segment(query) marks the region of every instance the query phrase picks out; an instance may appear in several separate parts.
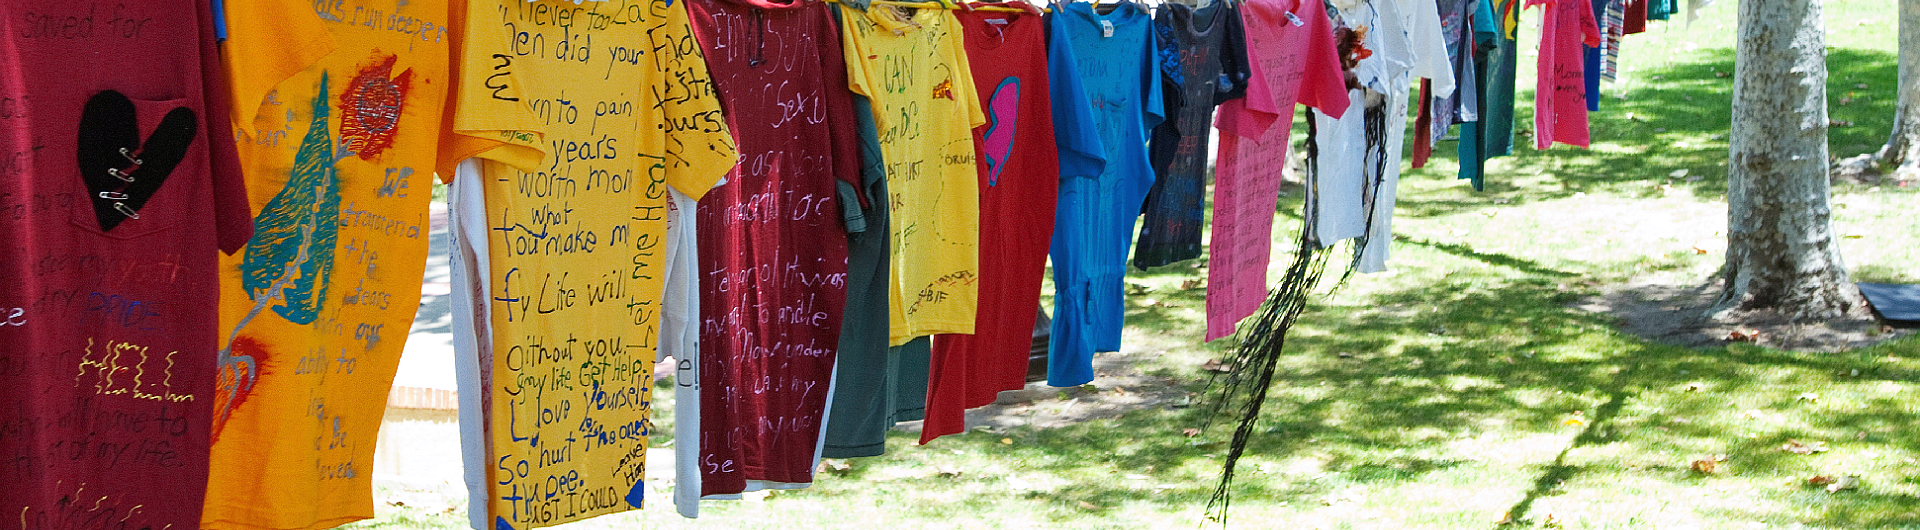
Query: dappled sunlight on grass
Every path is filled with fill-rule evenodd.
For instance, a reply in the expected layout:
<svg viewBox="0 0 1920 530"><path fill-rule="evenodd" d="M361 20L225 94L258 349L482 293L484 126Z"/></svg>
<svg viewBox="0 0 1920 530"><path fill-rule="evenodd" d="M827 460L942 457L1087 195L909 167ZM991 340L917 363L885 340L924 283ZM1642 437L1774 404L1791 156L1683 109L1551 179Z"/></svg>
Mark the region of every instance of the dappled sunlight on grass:
<svg viewBox="0 0 1920 530"><path fill-rule="evenodd" d="M1515 155L1489 162L1486 193L1456 179L1455 142L1441 142L1429 167L1404 173L1388 273L1355 276L1340 290L1315 298L1293 331L1233 489L1230 528L1494 528L1504 518L1519 527L1604 528L1920 528L1920 336L1841 354L1786 352L1743 344L1695 349L1648 342L1618 330L1618 318L1574 307L1627 281L1703 285L1725 259L1727 128L1732 85L1732 2L1720 2L1690 29L1677 19L1626 41L1622 77L1593 118L1594 147L1535 151L1530 144L1532 45L1523 48ZM641 512L600 518L565 528L1171 528L1201 526L1233 425L1204 398L1191 402L1146 402L1123 414L1052 428L980 428L920 446L914 433L891 434L886 457L834 461L810 489L704 504L701 520L674 516L663 485ZM1124 351L1101 354L1186 392L1201 392L1215 375L1200 364L1230 355L1235 339L1204 343L1206 257L1129 274ZM1832 112L1832 153L1838 158L1877 148L1890 125L1895 66L1887 1L1828 1ZM1920 282L1920 190L1843 184L1834 189L1834 224L1847 265L1861 281ZM1284 269L1297 240L1303 192L1290 184L1276 214L1274 273ZM461 527L465 515L386 506L366 528ZM1092 394L1127 392L1114 387L1079 387L1035 400L1032 407L1063 409ZM1832 494L1808 479L1855 475L1859 486ZM654 442L671 440L671 406L662 402ZM1791 442L1823 442L1824 452L1800 454L1781 450Z"/></svg>

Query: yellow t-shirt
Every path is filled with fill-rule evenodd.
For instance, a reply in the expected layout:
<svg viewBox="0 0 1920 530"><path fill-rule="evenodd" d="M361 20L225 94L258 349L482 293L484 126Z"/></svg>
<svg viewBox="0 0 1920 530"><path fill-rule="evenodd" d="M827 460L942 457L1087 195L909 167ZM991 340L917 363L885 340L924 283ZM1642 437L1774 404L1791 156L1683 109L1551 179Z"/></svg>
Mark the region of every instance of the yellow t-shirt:
<svg viewBox="0 0 1920 530"><path fill-rule="evenodd" d="M216 529L319 529L373 517L371 482L375 443L390 387L418 305L429 232L428 211L450 75L449 9L446 0L385 0L322 8L306 0L252 0L226 3L230 39L224 45L234 97L234 129L257 230L244 250L221 259L221 369L214 407L214 445L202 527Z"/></svg>
<svg viewBox="0 0 1920 530"><path fill-rule="evenodd" d="M537 168L521 172L496 161L517 156L503 148L481 153L487 229L490 337L480 337L486 394L487 486L484 521L492 528L544 527L638 507L641 499L655 351L658 346L669 186L697 199L732 168L737 158L702 56L693 38L683 3L664 0L576 3L565 0L467 0L470 14L460 32L464 40L452 130L503 138L512 146L544 145L550 154Z"/></svg>
<svg viewBox="0 0 1920 530"><path fill-rule="evenodd" d="M890 6L873 6L864 17L854 13L842 27L850 88L872 100L886 170L891 212L890 266L890 343L898 346L918 336L947 333L972 334L976 315L978 267L978 185L972 129L987 122L973 84L961 27L951 12L941 9L920 9L913 12Z"/></svg>

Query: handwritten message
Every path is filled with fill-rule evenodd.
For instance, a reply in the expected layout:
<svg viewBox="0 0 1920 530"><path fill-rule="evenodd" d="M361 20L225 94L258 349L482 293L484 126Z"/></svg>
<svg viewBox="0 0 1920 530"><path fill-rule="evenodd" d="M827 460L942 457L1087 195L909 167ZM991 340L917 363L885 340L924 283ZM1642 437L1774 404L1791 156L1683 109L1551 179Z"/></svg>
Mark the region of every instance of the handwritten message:
<svg viewBox="0 0 1920 530"><path fill-rule="evenodd" d="M971 128L987 121L972 83L959 24L952 14L938 9L914 11L882 6L846 24L849 67L858 90L872 98L879 139L887 173L889 201L892 213L890 254L891 342L898 345L916 336L940 333L972 333L976 307L978 262L978 176ZM890 30L871 19L891 16L900 29Z"/></svg>
<svg viewBox="0 0 1920 530"><path fill-rule="evenodd" d="M225 182L210 177L208 129L205 113L196 73L177 71L180 64L197 64L201 32L191 2L14 1L0 6L12 77L0 90L0 249L0 374L0 512L7 513L2 526L24 530L197 527L206 480L217 317L214 198ZM117 73L85 88L71 85L75 50L118 50L88 60L87 69Z"/></svg>
<svg viewBox="0 0 1920 530"><path fill-rule="evenodd" d="M491 258L494 354L486 381L490 392L488 472L492 483L488 511L497 528L538 528L638 507L642 501L655 351L658 347L669 184L677 175L710 165L711 179L723 174L735 156L682 5L665 0L574 3L501 0L494 21L477 18L470 39L493 52L493 73L465 91L518 106L529 115L547 154L543 165L523 172L495 162L484 165Z"/></svg>

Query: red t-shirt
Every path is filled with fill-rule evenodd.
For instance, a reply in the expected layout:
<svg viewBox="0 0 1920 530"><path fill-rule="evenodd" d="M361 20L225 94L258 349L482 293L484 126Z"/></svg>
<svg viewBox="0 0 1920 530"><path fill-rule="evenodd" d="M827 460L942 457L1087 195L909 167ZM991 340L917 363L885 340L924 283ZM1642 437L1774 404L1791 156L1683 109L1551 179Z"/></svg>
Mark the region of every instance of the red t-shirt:
<svg viewBox="0 0 1920 530"><path fill-rule="evenodd" d="M790 483L810 483L840 336L848 251L835 182L859 183L856 129L837 26L824 3L799 1L787 4L758 0L689 0L688 9L741 158L739 165L699 202L701 441L702 494L741 493L748 480Z"/></svg>
<svg viewBox="0 0 1920 530"><path fill-rule="evenodd" d="M980 273L975 334L935 336L926 416L920 442L964 431L964 409L993 403L999 391L1023 388L1044 270L1051 238L1060 169L1051 119L1044 20L1037 14L990 11L955 11L965 33L966 52L972 57L992 59L968 61L989 123L974 130L980 194ZM974 4L1015 6L1019 4Z"/></svg>
<svg viewBox="0 0 1920 530"><path fill-rule="evenodd" d="M236 250L252 232L237 161L208 4L201 0L179 0L99 4L58 0L12 0L0 6L6 25L8 69L0 77L0 264L0 451L0 507L8 526L57 527L199 528L208 470L209 432L220 340L217 307L217 249Z"/></svg>

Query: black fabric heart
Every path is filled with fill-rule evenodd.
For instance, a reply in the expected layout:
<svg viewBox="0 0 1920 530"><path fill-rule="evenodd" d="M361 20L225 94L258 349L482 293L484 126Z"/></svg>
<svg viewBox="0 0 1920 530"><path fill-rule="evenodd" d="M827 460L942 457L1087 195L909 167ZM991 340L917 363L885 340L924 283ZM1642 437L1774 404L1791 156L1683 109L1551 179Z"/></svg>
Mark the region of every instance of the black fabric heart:
<svg viewBox="0 0 1920 530"><path fill-rule="evenodd" d="M171 172L185 157L197 133L196 113L185 107L176 107L165 115L151 136L141 142L137 111L132 101L117 91L108 90L95 94L86 103L79 123L77 159L82 179L86 186L91 204L102 231L110 231L126 220L137 218L138 212L160 188Z"/></svg>

